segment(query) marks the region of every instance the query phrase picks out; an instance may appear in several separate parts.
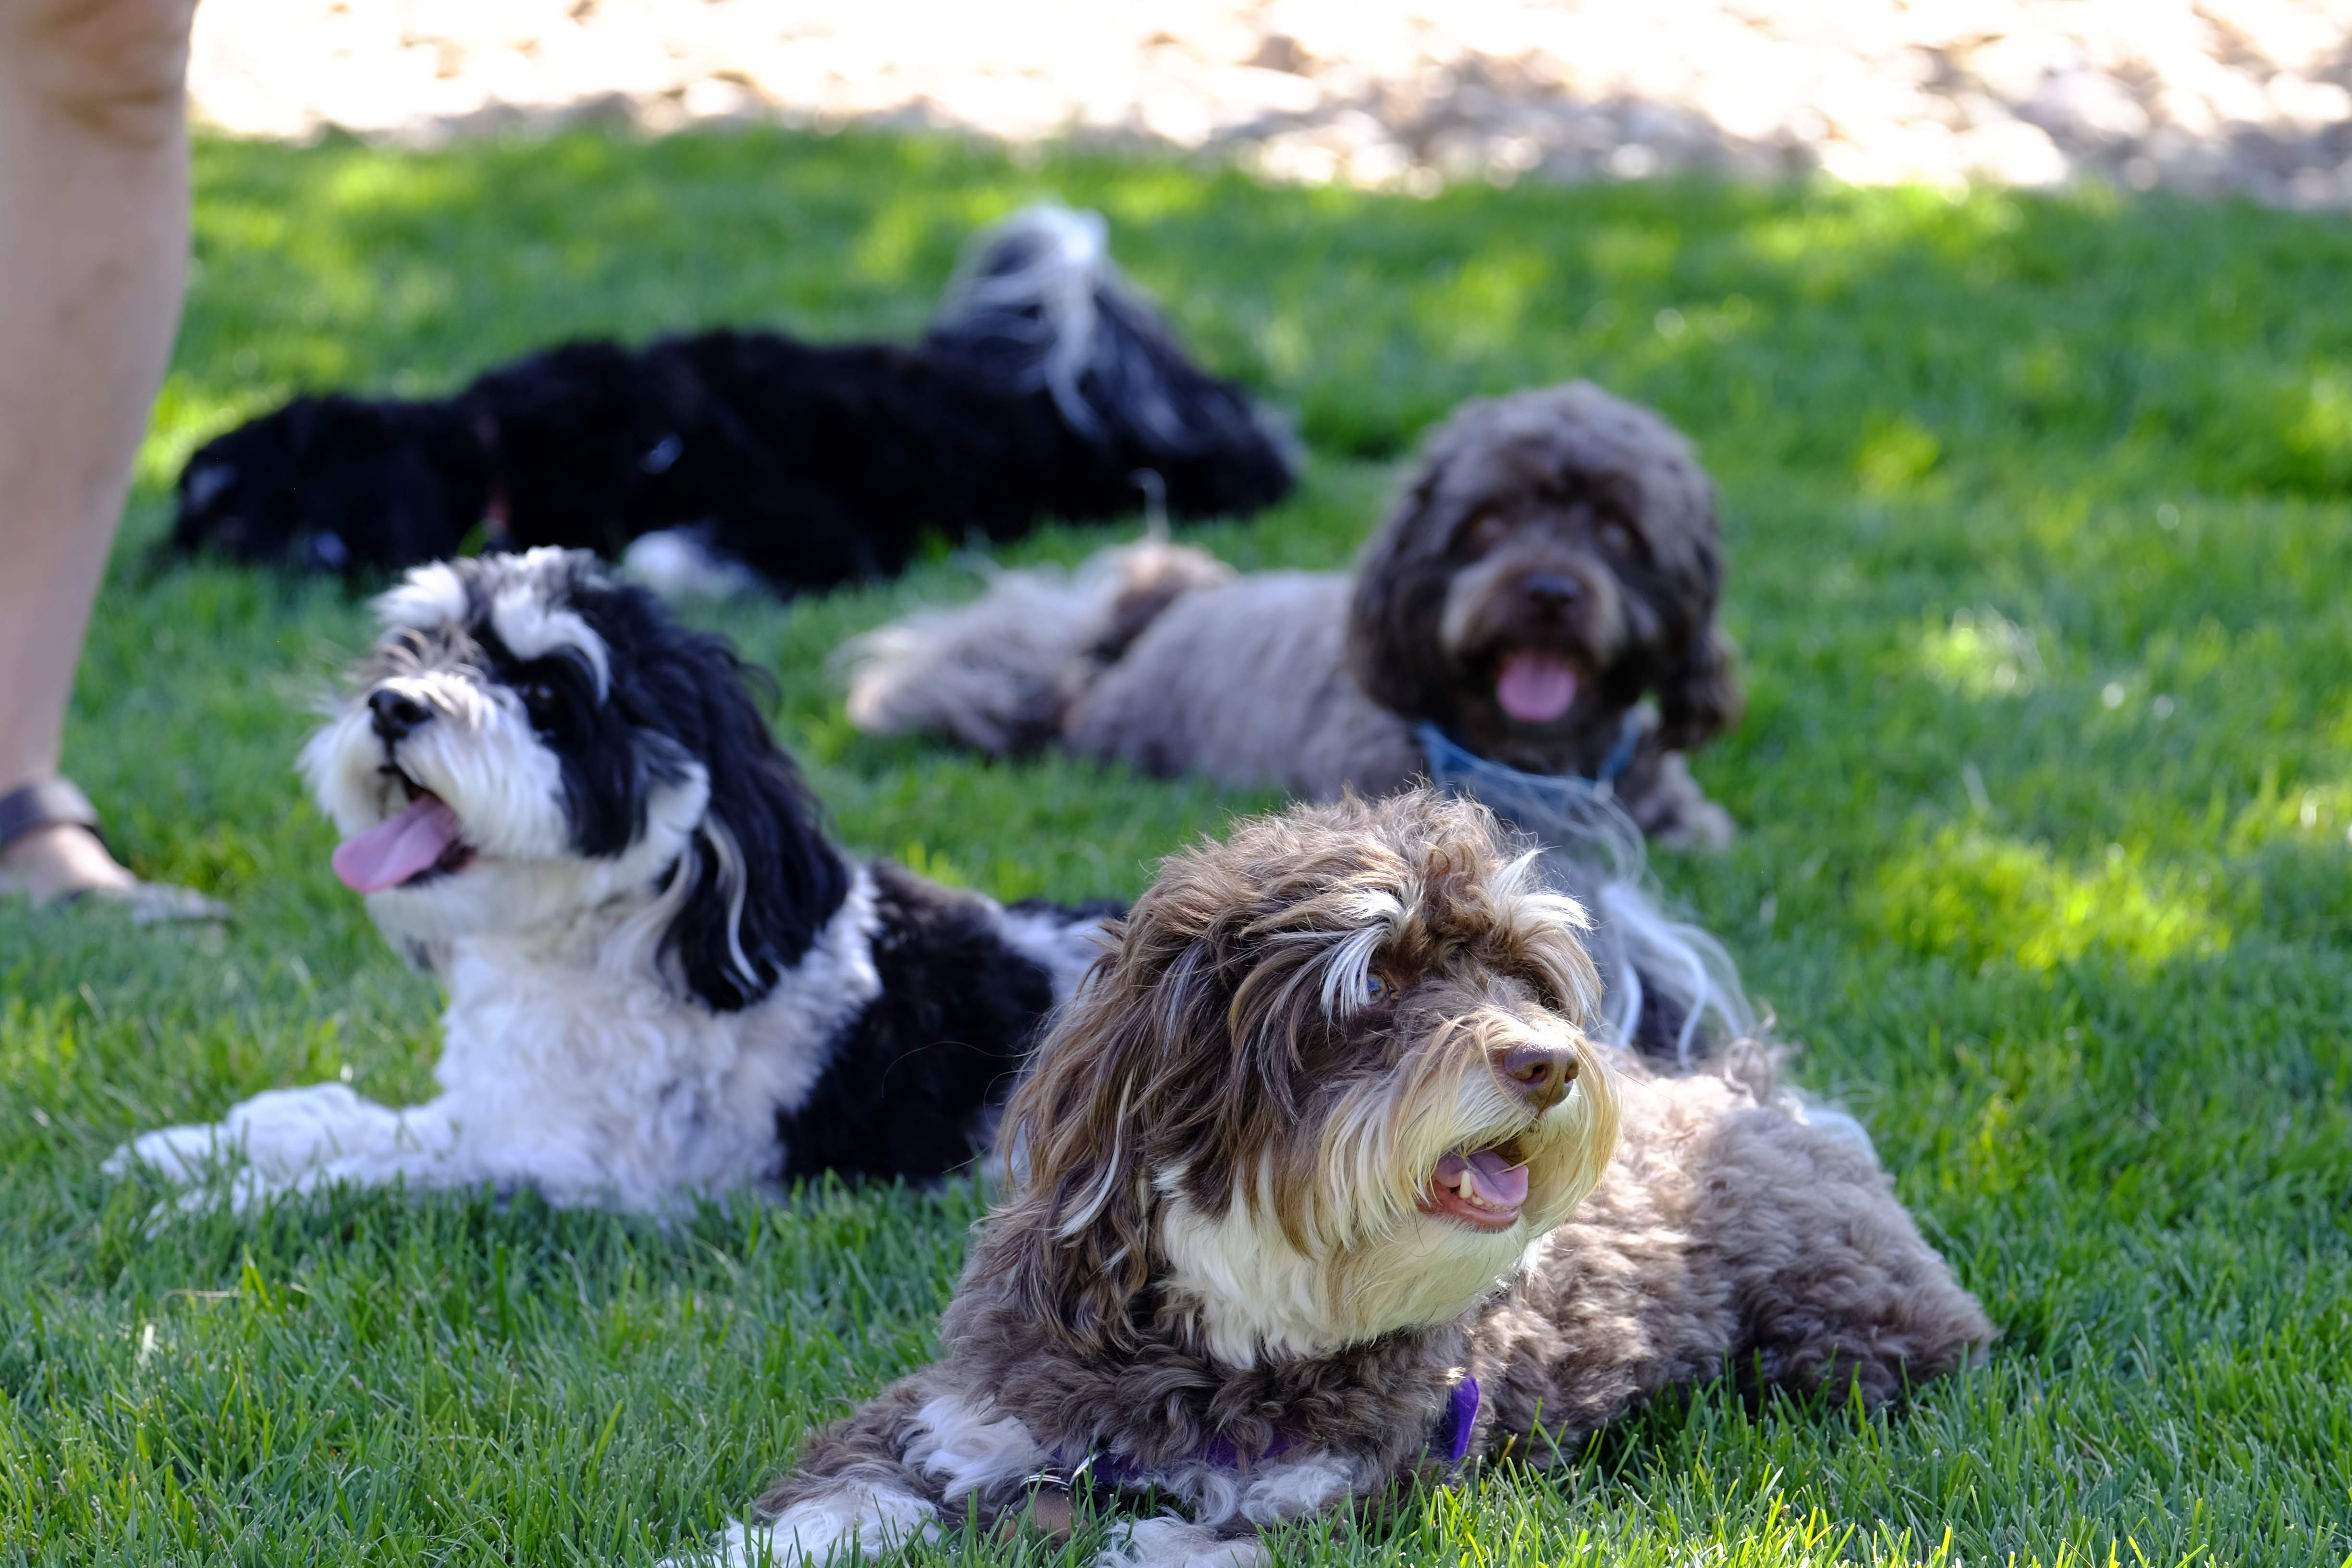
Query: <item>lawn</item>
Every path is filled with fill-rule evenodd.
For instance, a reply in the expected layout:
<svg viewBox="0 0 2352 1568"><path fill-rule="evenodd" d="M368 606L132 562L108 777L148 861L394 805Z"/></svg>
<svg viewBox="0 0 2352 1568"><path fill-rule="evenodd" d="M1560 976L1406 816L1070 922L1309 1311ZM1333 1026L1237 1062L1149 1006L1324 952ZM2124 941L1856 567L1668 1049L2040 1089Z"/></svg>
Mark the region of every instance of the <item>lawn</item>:
<svg viewBox="0 0 2352 1568"><path fill-rule="evenodd" d="M1242 565L1339 564L1372 521L1418 429L1465 395L1583 374L1657 405L1694 435L1722 487L1751 712L1696 769L1746 827L1727 856L1661 858L1664 890L1724 936L1801 1052L1796 1075L1866 1121L1908 1202L2004 1331L1990 1363L1883 1416L1707 1392L1643 1415L1561 1474L1498 1476L1360 1538L1289 1537L1285 1561L1497 1563L2352 1563L2352 231L2342 219L2149 199L1683 184L1459 190L1433 200L1265 188L1227 173L1061 154L1019 163L940 142L743 133L642 142L596 134L422 153L204 143L189 315L83 669L67 756L135 868L227 899L240 917L221 942L0 904L0 1563L649 1563L739 1509L811 1425L923 1359L978 1205L971 1192L815 1191L664 1226L537 1205L356 1195L146 1230L156 1191L99 1172L118 1140L273 1087L341 1076L388 1100L422 1095L436 1047L434 987L404 973L327 868L333 837L290 771L310 702L368 635L362 607L337 586L152 563L170 478L194 442L301 385L435 390L556 336L751 321L825 336L916 331L974 225L1045 193L1107 210L1118 253L1204 355L1292 412L1314 455L1298 500L1195 536ZM704 613L782 680L780 723L850 843L1000 895L1132 896L1160 853L1267 800L1047 761L1004 768L850 731L824 658L844 635L975 582L946 547L894 587ZM1049 533L1015 554L1074 559L1112 531Z"/></svg>

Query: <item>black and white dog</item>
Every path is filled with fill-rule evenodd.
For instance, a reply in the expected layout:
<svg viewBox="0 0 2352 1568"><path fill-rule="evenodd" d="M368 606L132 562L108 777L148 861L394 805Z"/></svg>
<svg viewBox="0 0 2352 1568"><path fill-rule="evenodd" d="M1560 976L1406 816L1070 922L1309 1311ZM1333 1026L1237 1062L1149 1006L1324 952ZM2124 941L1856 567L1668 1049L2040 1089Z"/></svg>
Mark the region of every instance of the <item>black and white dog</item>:
<svg viewBox="0 0 2352 1568"><path fill-rule="evenodd" d="M236 1155L236 1200L331 1183L539 1189L551 1201L645 1211L826 1172L929 1180L967 1163L983 1143L1043 1018L1087 971L1104 910L1013 909L846 855L827 839L795 766L776 742L728 645L680 626L645 588L606 578L586 552L548 550L421 566L376 603L386 632L359 668L357 689L302 753L316 798L346 835L333 863L391 941L448 988L437 1099L402 1111L367 1102L339 1083L273 1091L235 1107L222 1122L153 1131L117 1152L184 1182Z"/></svg>
<svg viewBox="0 0 2352 1568"><path fill-rule="evenodd" d="M629 347L608 342L572 342L489 370L453 397L421 401L308 395L207 443L181 475L173 548L319 571L383 572L451 556L478 522L500 548L564 545L621 556L655 585L719 592L756 582L786 595L896 574L929 535L1008 541L1049 517L1075 521L1129 516L1156 501L1176 517L1248 513L1277 501L1292 486L1297 459L1288 436L1241 387L1194 366L1159 314L1113 265L1099 215L1040 205L985 234L920 343L810 344L779 333L722 329Z"/></svg>

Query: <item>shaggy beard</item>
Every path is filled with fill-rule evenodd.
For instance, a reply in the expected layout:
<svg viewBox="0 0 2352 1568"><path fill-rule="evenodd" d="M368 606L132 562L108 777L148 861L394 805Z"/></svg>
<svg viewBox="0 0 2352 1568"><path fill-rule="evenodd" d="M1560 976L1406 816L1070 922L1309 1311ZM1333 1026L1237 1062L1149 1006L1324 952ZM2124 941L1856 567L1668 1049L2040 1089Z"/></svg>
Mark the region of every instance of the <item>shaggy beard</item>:
<svg viewBox="0 0 2352 1568"><path fill-rule="evenodd" d="M1181 1171L1166 1172L1154 1183L1165 1203L1158 1235L1174 1294L1195 1304L1212 1354L1244 1365L1265 1355L1318 1355L1402 1329L1440 1324L1460 1317L1525 1266L1528 1254L1599 1183L1616 1147L1619 1095L1612 1069L1589 1039L1574 1035L1578 1072L1570 1095L1534 1121L1503 1092L1485 1065L1510 1036L1534 1033L1510 1015L1485 1010L1447 1026L1423 1076L1343 1100L1324 1123L1315 1168L1303 1180L1285 1175L1274 1155L1262 1156L1222 1214L1208 1213L1183 1195ZM1422 1209L1436 1166L1448 1152L1509 1142L1528 1166L1529 1195L1513 1224L1486 1232Z"/></svg>

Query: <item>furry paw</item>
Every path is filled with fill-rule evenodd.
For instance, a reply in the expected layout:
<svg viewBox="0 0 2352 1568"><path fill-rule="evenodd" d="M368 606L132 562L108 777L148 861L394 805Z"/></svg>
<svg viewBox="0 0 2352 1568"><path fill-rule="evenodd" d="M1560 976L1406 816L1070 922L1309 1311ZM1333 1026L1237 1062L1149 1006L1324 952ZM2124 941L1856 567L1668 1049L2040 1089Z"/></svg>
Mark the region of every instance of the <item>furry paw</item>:
<svg viewBox="0 0 2352 1568"><path fill-rule="evenodd" d="M734 1523L715 1542L667 1561L661 1568L820 1568L828 1563L848 1564L855 1559L871 1563L894 1555L931 1530L937 1519L931 1507L919 1499L892 1488L849 1486L835 1493L806 1499L767 1523Z"/></svg>
<svg viewBox="0 0 2352 1568"><path fill-rule="evenodd" d="M1685 754L1675 750L1656 753L1654 762L1636 768L1634 777L1628 780L1621 797L1628 813L1649 838L1663 847L1678 850L1721 851L1736 837L1736 824L1727 809L1709 799L1689 773Z"/></svg>
<svg viewBox="0 0 2352 1568"><path fill-rule="evenodd" d="M1143 1520L1114 1536L1113 1543L1097 1557L1092 1568L1270 1568L1272 1559L1261 1538L1254 1534L1241 1537L1220 1537L1216 1532L1173 1514Z"/></svg>
<svg viewBox="0 0 2352 1568"><path fill-rule="evenodd" d="M1717 853L1727 848L1737 835L1736 824L1727 811L1718 804L1700 797L1682 805L1668 825L1654 831L1652 837L1661 846L1671 850Z"/></svg>
<svg viewBox="0 0 2352 1568"><path fill-rule="evenodd" d="M193 1185L236 1164L241 1152L226 1136L225 1124L181 1124L149 1132L117 1147L100 1167L105 1175L125 1177L136 1167L144 1167L175 1184Z"/></svg>
<svg viewBox="0 0 2352 1568"><path fill-rule="evenodd" d="M373 1163L387 1155L430 1156L446 1151L455 1133L446 1118L429 1106L404 1114L363 1100L344 1085L334 1083L265 1092L236 1106L219 1123L182 1125L150 1132L117 1149L104 1165L108 1174L121 1175L139 1163L180 1184L193 1184L240 1165L263 1187L286 1185L341 1162Z"/></svg>

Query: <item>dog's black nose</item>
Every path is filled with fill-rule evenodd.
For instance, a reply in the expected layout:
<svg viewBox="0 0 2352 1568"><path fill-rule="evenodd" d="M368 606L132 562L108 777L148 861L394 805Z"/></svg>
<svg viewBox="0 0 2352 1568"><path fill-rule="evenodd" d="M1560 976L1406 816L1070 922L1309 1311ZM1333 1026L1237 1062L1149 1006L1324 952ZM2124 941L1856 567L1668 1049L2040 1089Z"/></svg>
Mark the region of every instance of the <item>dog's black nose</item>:
<svg viewBox="0 0 2352 1568"><path fill-rule="evenodd" d="M1567 1048L1524 1044L1505 1050L1495 1058L1495 1067L1507 1087L1540 1110L1551 1108L1564 1099L1578 1071L1574 1054Z"/></svg>
<svg viewBox="0 0 2352 1568"><path fill-rule="evenodd" d="M430 710L412 699L390 689L380 689L370 694L366 703L371 710L373 729L387 742L395 742L431 720Z"/></svg>
<svg viewBox="0 0 2352 1568"><path fill-rule="evenodd" d="M1580 599L1584 591L1582 584L1572 575L1559 573L1538 573L1528 575L1522 583L1523 590L1538 608L1555 612L1566 609Z"/></svg>

